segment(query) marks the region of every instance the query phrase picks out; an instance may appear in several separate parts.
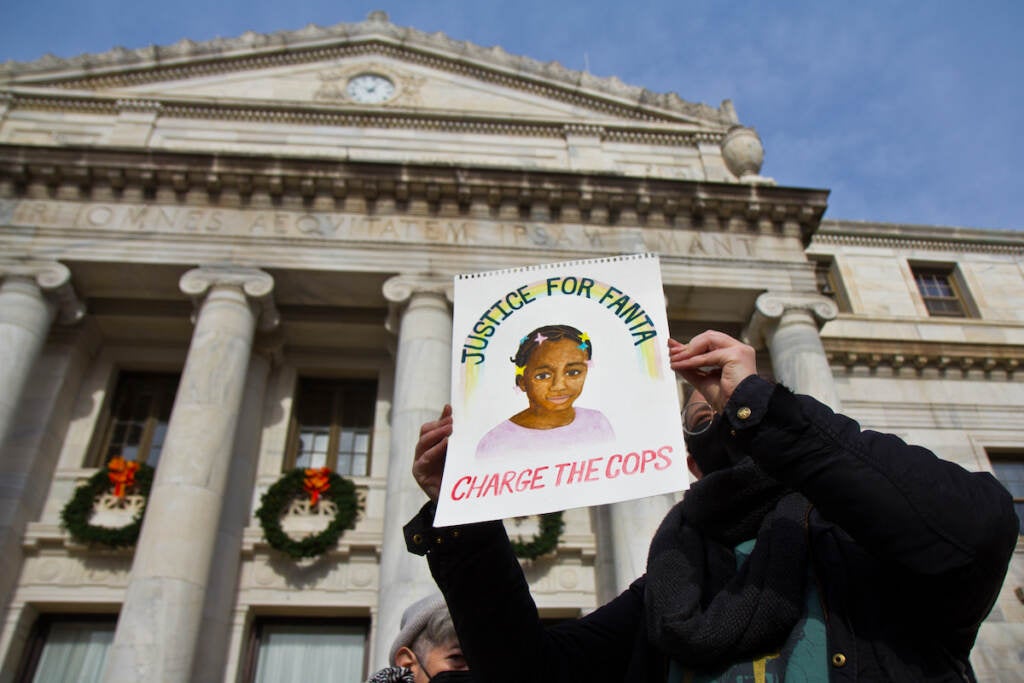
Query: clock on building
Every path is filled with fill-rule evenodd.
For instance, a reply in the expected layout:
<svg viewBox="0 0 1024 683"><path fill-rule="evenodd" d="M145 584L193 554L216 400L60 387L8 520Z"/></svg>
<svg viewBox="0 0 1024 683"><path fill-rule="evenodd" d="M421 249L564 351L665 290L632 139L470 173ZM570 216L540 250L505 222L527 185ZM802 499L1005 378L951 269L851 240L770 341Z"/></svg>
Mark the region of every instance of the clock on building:
<svg viewBox="0 0 1024 683"><path fill-rule="evenodd" d="M353 101L366 104L377 104L389 100L395 93L395 84L388 78L379 74L369 73L364 73L355 76L348 81L345 91L349 98Z"/></svg>

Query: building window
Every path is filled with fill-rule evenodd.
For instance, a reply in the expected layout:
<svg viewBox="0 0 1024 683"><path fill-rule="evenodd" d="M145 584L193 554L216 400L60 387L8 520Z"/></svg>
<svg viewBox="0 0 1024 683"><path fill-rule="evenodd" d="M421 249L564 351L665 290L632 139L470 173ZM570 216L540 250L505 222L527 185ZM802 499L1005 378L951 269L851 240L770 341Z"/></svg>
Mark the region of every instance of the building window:
<svg viewBox="0 0 1024 683"><path fill-rule="evenodd" d="M965 307L961 296L956 284L952 268L911 266L916 285L930 316L945 317L966 317Z"/></svg>
<svg viewBox="0 0 1024 683"><path fill-rule="evenodd" d="M108 650L113 640L117 618L111 615L79 616L42 615L38 620L31 635L21 673L17 679L21 683L90 683L100 681Z"/></svg>
<svg viewBox="0 0 1024 683"><path fill-rule="evenodd" d="M817 292L821 295L832 299L840 312L850 312L851 308L848 296L842 284L840 271L832 255L818 254L809 255L809 259L814 268L815 283Z"/></svg>
<svg viewBox="0 0 1024 683"><path fill-rule="evenodd" d="M344 380L300 379L298 387L292 425L288 460L289 467L311 468L328 467L342 475L367 476L376 397L376 382L371 380Z"/></svg>
<svg viewBox="0 0 1024 683"><path fill-rule="evenodd" d="M991 462L995 476L1009 492L1013 498L1017 515L1021 525L1020 532L1024 536L1024 453L1016 454L999 454L991 457Z"/></svg>
<svg viewBox="0 0 1024 683"><path fill-rule="evenodd" d="M837 290L832 269L832 260L827 258L812 258L815 270L816 286L819 294L835 299Z"/></svg>
<svg viewBox="0 0 1024 683"><path fill-rule="evenodd" d="M366 620L340 619L295 619L267 618L256 621L253 628L247 674L243 679L255 683L266 683L282 681L361 681L366 679L366 664L368 629Z"/></svg>
<svg viewBox="0 0 1024 683"><path fill-rule="evenodd" d="M132 372L121 374L114 392L103 440L94 464L103 464L115 456L121 456L128 460L134 460L156 466L163 447L170 415L179 381L178 374Z"/></svg>

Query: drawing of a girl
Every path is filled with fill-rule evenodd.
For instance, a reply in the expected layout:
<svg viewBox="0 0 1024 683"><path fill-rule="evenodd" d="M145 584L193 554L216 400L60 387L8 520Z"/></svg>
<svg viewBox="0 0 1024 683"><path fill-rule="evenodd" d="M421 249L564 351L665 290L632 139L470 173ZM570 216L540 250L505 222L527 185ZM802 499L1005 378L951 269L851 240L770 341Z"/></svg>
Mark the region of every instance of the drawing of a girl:
<svg viewBox="0 0 1024 683"><path fill-rule="evenodd" d="M588 335L569 325L547 325L534 330L522 338L516 355L511 359L515 366L515 383L527 396L530 406L493 428L478 443L476 455L481 458L491 458L513 451L556 450L563 447L591 444L614 440L614 431L601 411L573 406L583 389L592 360L592 344Z"/></svg>

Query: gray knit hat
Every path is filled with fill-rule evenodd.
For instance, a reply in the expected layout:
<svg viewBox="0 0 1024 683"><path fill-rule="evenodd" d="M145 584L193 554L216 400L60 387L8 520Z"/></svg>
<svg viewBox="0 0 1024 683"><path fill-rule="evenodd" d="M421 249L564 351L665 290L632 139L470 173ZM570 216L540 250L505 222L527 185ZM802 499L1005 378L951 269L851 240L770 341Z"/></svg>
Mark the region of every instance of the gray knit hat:
<svg viewBox="0 0 1024 683"><path fill-rule="evenodd" d="M434 593L415 602L404 611L400 624L400 632L392 644L389 654L389 662L394 665L397 652L401 647L407 647L411 649L413 644L422 632L430 619L438 610L447 613L447 606L443 597L440 593Z"/></svg>

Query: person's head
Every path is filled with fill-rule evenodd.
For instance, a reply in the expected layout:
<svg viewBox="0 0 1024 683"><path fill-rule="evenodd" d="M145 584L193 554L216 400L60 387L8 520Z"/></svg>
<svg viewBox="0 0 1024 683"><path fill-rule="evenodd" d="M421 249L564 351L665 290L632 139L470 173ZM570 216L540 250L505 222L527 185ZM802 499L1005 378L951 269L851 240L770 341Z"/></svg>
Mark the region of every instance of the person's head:
<svg viewBox="0 0 1024 683"><path fill-rule="evenodd" d="M389 659L393 665L404 667L412 671L415 683L428 683L438 673L444 671L464 671L468 670L453 623L443 598L440 594L434 594L412 604L403 613L400 632L391 647Z"/></svg>
<svg viewBox="0 0 1024 683"><path fill-rule="evenodd" d="M516 369L515 384L526 393L532 409L547 412L558 412L570 409L583 389L592 356L592 344L588 335L573 327L566 325L549 325L535 329L522 339L516 355L511 359Z"/></svg>
<svg viewBox="0 0 1024 683"><path fill-rule="evenodd" d="M718 470L724 469L734 464L735 459L727 450L726 443L721 434L722 426L722 416L717 414L699 391L694 390L685 403L684 412L684 440L688 451L687 464L692 474L699 480L704 476Z"/></svg>

